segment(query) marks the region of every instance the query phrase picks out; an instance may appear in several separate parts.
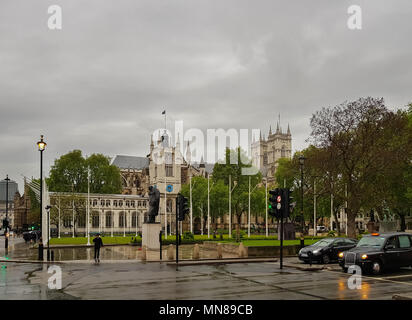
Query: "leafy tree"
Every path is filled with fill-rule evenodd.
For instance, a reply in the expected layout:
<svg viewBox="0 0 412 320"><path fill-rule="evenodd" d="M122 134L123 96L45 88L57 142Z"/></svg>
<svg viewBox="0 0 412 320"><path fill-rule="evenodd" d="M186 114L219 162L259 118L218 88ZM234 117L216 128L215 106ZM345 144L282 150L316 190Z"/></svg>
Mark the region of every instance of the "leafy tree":
<svg viewBox="0 0 412 320"><path fill-rule="evenodd" d="M261 182L262 176L260 172L254 175L245 175L243 169L251 169L252 165L244 159L248 159L245 152L240 148L234 150L226 149L226 150L224 163L216 163L213 172L213 181L217 182L222 180L227 187L233 189L231 196L231 204L232 210L237 218L236 231L237 239L240 239L240 229L241 217L243 213L247 212L248 206L249 178L251 176L251 183L252 187ZM229 187L229 176L231 176L231 184Z"/></svg>
<svg viewBox="0 0 412 320"><path fill-rule="evenodd" d="M324 184L326 189L329 184L332 189L336 187L341 190L344 185L347 189L347 196L345 200L348 204L347 212L348 220L348 234L353 237L355 233L355 218L363 206L377 206L381 201L375 187L385 179L385 170L404 156L402 154L405 150L405 139L396 139L404 130L400 117L386 108L383 99L376 99L368 97L351 102L346 102L332 108L324 108L313 115L311 121L312 132L311 136L314 146L322 150L318 154L317 164L314 168L326 170L330 174L326 177L329 183Z"/></svg>
<svg viewBox="0 0 412 320"><path fill-rule="evenodd" d="M72 192L83 193L87 192L88 186L88 168L90 168L90 193L116 194L122 191L120 171L116 166L110 165L109 158L101 154L93 154L85 160L80 150L74 150L56 159L50 171L50 176L47 180L50 191L61 192Z"/></svg>

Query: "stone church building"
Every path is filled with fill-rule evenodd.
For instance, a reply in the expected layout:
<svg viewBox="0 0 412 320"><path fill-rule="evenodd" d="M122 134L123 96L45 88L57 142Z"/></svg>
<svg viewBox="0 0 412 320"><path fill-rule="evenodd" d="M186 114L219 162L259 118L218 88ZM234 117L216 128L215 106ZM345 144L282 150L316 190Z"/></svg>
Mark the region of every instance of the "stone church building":
<svg viewBox="0 0 412 320"><path fill-rule="evenodd" d="M190 163L191 155L189 142L186 147L186 157L183 156L179 142L174 146L171 144L170 137L164 134L155 143L152 136L150 147L150 152L146 157L118 155L113 159L112 164L118 167L121 173L123 190L123 194L128 195L139 195L146 198L148 197L148 189L150 185L156 186L160 192L161 198L160 203L159 214L157 220L164 228L166 219L169 226L174 225L176 211L176 198L181 189L181 185L189 183L190 177L198 176L202 176L206 177L212 173L213 169L213 164L197 163Z"/></svg>
<svg viewBox="0 0 412 320"><path fill-rule="evenodd" d="M282 132L282 128L280 126L280 121L278 121L276 131L272 133L272 128L270 127L267 139L261 135L258 141L253 141L251 147L252 161L253 165L260 169L264 177L267 177L269 183L274 182L274 176L277 165L277 161L281 158L292 158L292 138L289 125L288 125L286 133Z"/></svg>

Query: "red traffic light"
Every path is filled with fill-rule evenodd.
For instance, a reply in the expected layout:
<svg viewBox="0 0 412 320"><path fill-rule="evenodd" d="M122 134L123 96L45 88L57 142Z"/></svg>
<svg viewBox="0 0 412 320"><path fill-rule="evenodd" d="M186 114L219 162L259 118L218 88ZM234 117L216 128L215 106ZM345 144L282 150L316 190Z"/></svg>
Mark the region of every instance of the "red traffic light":
<svg viewBox="0 0 412 320"><path fill-rule="evenodd" d="M277 202L280 203L281 203L281 196L277 196Z"/></svg>

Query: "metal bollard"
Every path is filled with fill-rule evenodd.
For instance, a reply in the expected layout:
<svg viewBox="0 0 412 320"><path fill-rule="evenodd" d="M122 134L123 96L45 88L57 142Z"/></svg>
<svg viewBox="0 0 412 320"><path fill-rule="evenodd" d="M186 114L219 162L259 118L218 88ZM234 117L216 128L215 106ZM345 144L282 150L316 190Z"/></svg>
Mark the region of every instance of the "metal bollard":
<svg viewBox="0 0 412 320"><path fill-rule="evenodd" d="M54 251L51 251L51 261L54 261Z"/></svg>
<svg viewBox="0 0 412 320"><path fill-rule="evenodd" d="M162 260L162 230L160 230L159 235L160 251L160 260Z"/></svg>

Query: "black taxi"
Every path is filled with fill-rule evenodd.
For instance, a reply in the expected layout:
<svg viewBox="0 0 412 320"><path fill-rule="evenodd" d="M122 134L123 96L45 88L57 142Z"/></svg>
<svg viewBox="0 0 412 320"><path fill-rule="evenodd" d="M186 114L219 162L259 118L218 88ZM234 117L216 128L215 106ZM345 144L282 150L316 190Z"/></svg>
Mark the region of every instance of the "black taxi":
<svg viewBox="0 0 412 320"><path fill-rule="evenodd" d="M360 266L363 272L367 273L380 274L385 270L403 267L407 267L412 266L412 235L408 233L398 232L393 232L389 233L371 233L373 234L363 236L359 241L355 248L339 253L339 264L346 273L351 264Z"/></svg>

